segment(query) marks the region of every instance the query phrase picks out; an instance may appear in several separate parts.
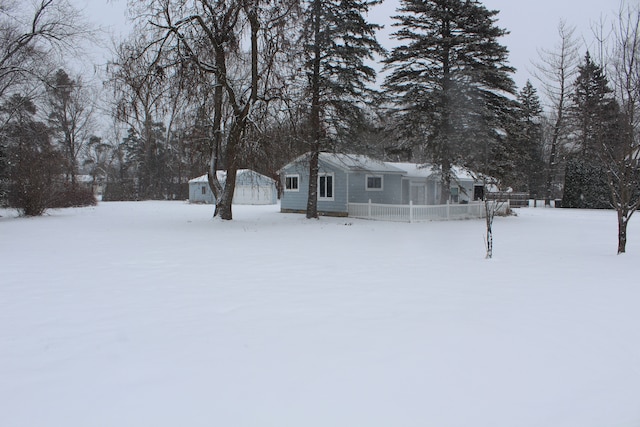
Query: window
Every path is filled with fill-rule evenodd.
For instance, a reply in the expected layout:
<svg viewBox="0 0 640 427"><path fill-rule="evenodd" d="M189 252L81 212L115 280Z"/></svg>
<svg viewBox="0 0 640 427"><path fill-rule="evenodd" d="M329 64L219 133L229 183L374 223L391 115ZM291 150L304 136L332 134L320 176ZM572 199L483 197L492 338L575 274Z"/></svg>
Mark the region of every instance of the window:
<svg viewBox="0 0 640 427"><path fill-rule="evenodd" d="M206 195L207 193L207 186L204 186L204 184L201 188L201 193L202 195Z"/></svg>
<svg viewBox="0 0 640 427"><path fill-rule="evenodd" d="M454 203L458 203L459 201L459 187L456 187L452 186L451 189L451 202Z"/></svg>
<svg viewBox="0 0 640 427"><path fill-rule="evenodd" d="M366 190L369 191L382 191L383 189L383 177L380 175L367 175L366 178Z"/></svg>
<svg viewBox="0 0 640 427"><path fill-rule="evenodd" d="M299 191L299 175L295 174L297 175L286 175L285 178L285 191Z"/></svg>
<svg viewBox="0 0 640 427"><path fill-rule="evenodd" d="M333 174L319 174L318 181L318 200L333 200L333 196L334 192L333 185L334 178Z"/></svg>

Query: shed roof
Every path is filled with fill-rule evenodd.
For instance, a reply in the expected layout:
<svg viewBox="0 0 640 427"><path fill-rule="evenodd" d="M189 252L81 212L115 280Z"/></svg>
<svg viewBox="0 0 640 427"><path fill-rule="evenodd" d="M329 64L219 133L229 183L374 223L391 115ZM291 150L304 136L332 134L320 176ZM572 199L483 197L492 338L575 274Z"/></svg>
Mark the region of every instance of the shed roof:
<svg viewBox="0 0 640 427"><path fill-rule="evenodd" d="M270 181L274 180L250 169L239 169L237 172L237 178L245 174L252 174L263 177ZM189 183L208 183L208 174L205 174L190 180L189 179ZM223 181L226 179L226 171L222 170L218 170L216 173L218 180Z"/></svg>

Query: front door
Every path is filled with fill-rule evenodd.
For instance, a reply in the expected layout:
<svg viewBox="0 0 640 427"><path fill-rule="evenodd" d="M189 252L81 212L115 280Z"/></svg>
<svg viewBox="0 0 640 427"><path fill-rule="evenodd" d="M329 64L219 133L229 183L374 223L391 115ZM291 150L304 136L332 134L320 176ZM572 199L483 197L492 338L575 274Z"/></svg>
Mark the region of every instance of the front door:
<svg viewBox="0 0 640 427"><path fill-rule="evenodd" d="M483 200L484 198L484 186L482 185L474 185L474 193L473 200L477 201L478 200Z"/></svg>
<svg viewBox="0 0 640 427"><path fill-rule="evenodd" d="M416 205L426 205L426 185L422 184L416 184L412 183L410 186L410 200Z"/></svg>

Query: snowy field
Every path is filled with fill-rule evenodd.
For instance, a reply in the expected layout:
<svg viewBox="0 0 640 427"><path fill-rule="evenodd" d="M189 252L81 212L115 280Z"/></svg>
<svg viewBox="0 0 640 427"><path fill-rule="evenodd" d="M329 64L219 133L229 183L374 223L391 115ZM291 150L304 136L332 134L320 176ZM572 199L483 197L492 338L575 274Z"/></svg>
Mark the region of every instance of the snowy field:
<svg viewBox="0 0 640 427"><path fill-rule="evenodd" d="M627 255L617 256L615 212L550 209L520 209L517 217L495 219L494 260L484 260L483 220L410 224L334 218L308 221L301 215L278 213L278 207L235 207L232 223L211 219L212 207L178 202L110 203L95 207L52 211L40 218L18 218L9 210L0 213L0 427L201 427L639 427L640 418L640 214L631 221Z"/></svg>

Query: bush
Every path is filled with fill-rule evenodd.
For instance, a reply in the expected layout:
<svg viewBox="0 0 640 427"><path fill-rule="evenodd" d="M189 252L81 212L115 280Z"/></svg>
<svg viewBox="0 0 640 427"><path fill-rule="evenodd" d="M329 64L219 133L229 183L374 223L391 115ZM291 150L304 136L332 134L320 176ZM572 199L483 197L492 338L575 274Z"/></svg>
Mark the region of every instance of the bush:
<svg viewBox="0 0 640 427"><path fill-rule="evenodd" d="M563 198L561 202L562 207L571 208L598 209L606 209L612 207L611 196L607 181L607 175L604 166L593 159L572 158L566 163L565 181Z"/></svg>
<svg viewBox="0 0 640 427"><path fill-rule="evenodd" d="M57 192L57 193L50 204L49 208L62 208L71 207L94 206L98 203L91 189L77 185L65 184L61 190Z"/></svg>

